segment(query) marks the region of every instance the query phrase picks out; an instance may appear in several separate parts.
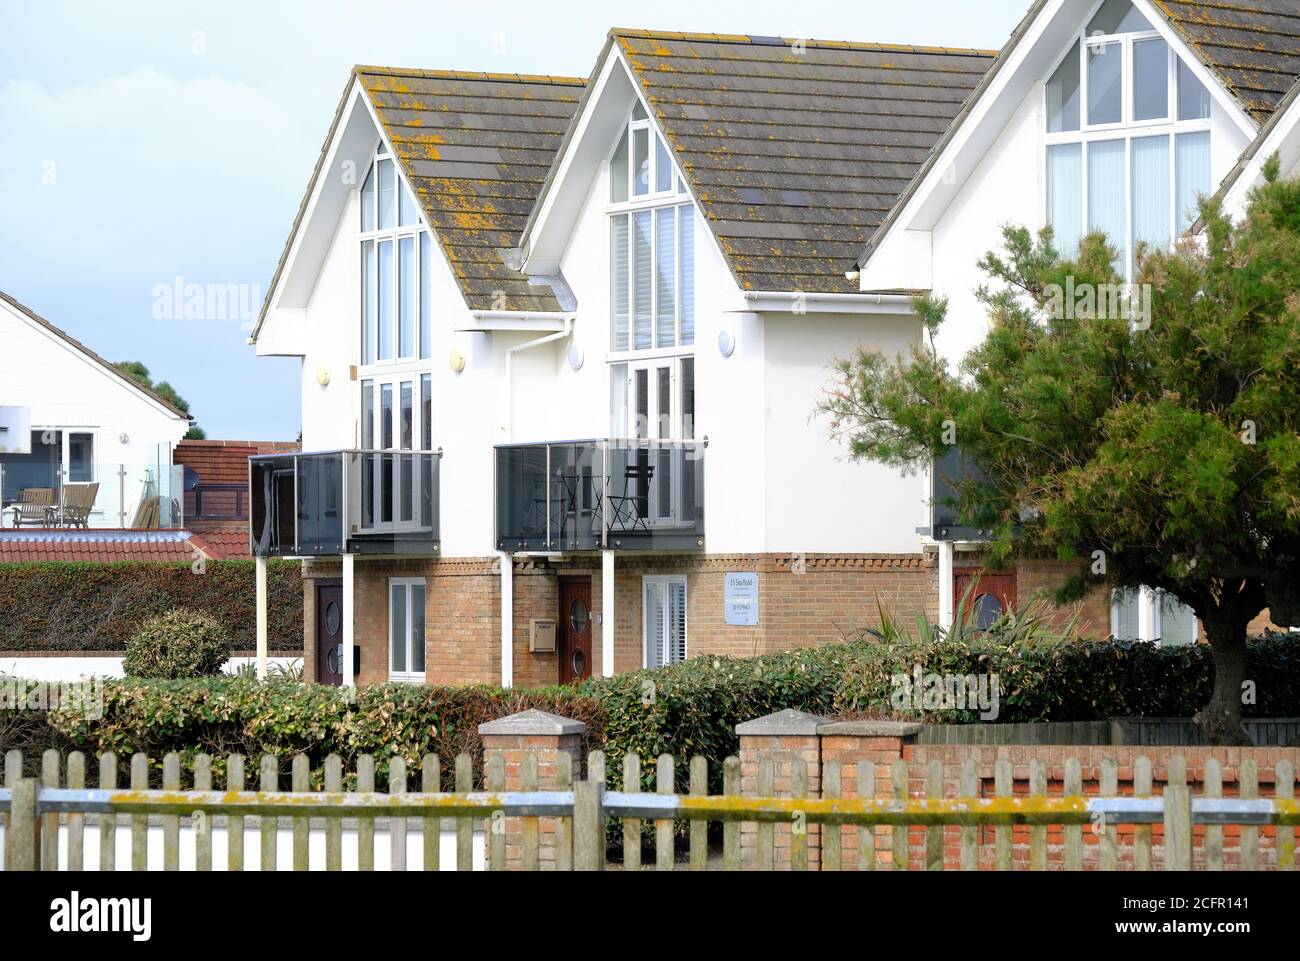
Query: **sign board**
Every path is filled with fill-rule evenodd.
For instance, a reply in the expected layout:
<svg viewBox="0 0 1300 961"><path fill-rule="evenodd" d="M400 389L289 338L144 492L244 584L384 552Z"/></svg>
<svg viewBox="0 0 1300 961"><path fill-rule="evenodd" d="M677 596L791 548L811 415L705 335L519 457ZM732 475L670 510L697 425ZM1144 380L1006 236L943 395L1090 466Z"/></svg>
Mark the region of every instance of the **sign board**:
<svg viewBox="0 0 1300 961"><path fill-rule="evenodd" d="M725 623L729 625L753 626L759 624L759 574L755 572L727 572L725 576L724 589L724 605Z"/></svg>

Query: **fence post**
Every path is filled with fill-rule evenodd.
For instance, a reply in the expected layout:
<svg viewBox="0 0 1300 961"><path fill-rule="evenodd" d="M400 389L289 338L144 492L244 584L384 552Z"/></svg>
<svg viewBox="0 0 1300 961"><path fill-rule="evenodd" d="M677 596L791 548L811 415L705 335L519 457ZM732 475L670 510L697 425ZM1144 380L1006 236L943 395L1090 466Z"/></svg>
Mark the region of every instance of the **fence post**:
<svg viewBox="0 0 1300 961"><path fill-rule="evenodd" d="M524 791L524 756L531 755L536 759L537 791L563 790L567 785L560 785L560 755L568 755L569 770L581 766L581 742L587 726L582 722L539 710L532 709L481 724L477 727L483 744L485 769L499 756L504 767L504 791ZM537 818L537 860L541 870L553 870L563 858L557 857L557 846L567 839L557 839L558 819L553 817ZM524 867L524 836L522 819L508 816L504 823L505 835L504 856L506 869L518 870Z"/></svg>
<svg viewBox="0 0 1300 961"><path fill-rule="evenodd" d="M40 869L40 827L37 815L39 788L37 778L20 778L11 783L11 804L6 834L9 838L7 870L20 870L35 871Z"/></svg>
<svg viewBox="0 0 1300 961"><path fill-rule="evenodd" d="M574 848L573 859L575 871L603 871L605 859L605 817L603 807L604 779L583 779L574 783Z"/></svg>
<svg viewBox="0 0 1300 961"><path fill-rule="evenodd" d="M1165 866L1166 871L1190 871L1192 867L1192 813L1190 788L1184 784L1167 784L1163 794L1163 803Z"/></svg>

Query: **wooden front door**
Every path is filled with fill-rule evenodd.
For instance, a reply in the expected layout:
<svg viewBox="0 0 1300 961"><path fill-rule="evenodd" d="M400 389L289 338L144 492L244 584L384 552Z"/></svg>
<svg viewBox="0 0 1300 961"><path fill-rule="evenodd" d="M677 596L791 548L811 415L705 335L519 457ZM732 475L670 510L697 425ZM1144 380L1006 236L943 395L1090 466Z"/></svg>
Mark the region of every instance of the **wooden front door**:
<svg viewBox="0 0 1300 961"><path fill-rule="evenodd" d="M322 684L341 685L343 680L342 673L343 639L342 632L344 611L342 585L337 582L319 582L316 587L315 621L316 625L316 680Z"/></svg>
<svg viewBox="0 0 1300 961"><path fill-rule="evenodd" d="M954 570L954 582L953 599L954 609L965 600L964 614L969 612L976 629L985 629L1016 605L1016 575L1012 573L987 572L976 569Z"/></svg>
<svg viewBox="0 0 1300 961"><path fill-rule="evenodd" d="M558 619L558 641L557 645L560 661L559 681L564 684L591 676L592 649L591 580L586 577L560 579L560 607Z"/></svg>

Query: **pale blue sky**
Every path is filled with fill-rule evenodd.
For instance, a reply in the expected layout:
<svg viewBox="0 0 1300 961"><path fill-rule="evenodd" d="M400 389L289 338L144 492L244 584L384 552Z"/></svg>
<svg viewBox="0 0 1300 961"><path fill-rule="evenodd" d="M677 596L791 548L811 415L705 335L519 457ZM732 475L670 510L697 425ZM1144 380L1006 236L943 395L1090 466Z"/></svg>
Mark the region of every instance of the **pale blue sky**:
<svg viewBox="0 0 1300 961"><path fill-rule="evenodd" d="M298 360L256 358L238 321L159 320L153 316L153 288L182 276L186 282L267 286L350 68L355 63L587 76L610 26L996 48L1002 45L1029 5L1029 0L931 0L917 5L888 0L780 0L662 0L640 3L441 2L402 0L228 0L193 2L122 0L112 3L2 0L0 9L0 287L111 360L138 359L180 391L211 438L293 439L299 431Z"/></svg>

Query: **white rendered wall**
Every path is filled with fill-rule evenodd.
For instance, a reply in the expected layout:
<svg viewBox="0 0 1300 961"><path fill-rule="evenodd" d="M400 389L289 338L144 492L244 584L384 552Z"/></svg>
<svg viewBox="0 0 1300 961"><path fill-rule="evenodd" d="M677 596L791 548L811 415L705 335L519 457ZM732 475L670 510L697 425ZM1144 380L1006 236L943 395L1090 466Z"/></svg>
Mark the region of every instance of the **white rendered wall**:
<svg viewBox="0 0 1300 961"><path fill-rule="evenodd" d="M29 407L31 430L49 429L94 433L94 481L101 483L90 526L119 527L119 465L126 465L125 496L126 523L130 523L140 499L145 468L156 471L159 444L176 444L188 429L188 420L168 411L40 325L27 320L6 303L0 301L0 405ZM170 453L164 454L163 467L170 467ZM110 353L112 345L99 345Z"/></svg>

